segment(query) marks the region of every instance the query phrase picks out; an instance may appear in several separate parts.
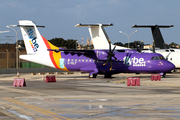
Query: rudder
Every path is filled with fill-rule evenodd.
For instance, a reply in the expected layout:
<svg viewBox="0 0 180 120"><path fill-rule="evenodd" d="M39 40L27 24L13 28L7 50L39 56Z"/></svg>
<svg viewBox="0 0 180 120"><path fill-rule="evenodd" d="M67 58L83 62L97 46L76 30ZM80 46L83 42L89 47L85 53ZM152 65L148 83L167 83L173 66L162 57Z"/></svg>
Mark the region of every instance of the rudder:
<svg viewBox="0 0 180 120"><path fill-rule="evenodd" d="M19 26L21 30L24 41L25 46L26 48L27 54L34 54L41 53L47 51L47 47L44 42L41 35L40 34L37 28L39 26L36 26L34 22L27 20L23 20L19 21Z"/></svg>

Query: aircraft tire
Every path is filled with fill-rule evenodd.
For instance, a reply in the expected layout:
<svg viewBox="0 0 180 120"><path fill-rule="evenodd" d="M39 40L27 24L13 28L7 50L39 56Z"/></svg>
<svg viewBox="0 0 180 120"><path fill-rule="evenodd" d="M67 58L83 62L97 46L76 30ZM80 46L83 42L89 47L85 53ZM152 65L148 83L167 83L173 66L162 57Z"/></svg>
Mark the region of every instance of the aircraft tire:
<svg viewBox="0 0 180 120"><path fill-rule="evenodd" d="M104 78L111 78L112 75L110 74L106 74L105 73Z"/></svg>
<svg viewBox="0 0 180 120"><path fill-rule="evenodd" d="M97 76L97 74L93 74L93 78L96 78Z"/></svg>
<svg viewBox="0 0 180 120"><path fill-rule="evenodd" d="M165 78L166 74L167 73L163 73L162 77Z"/></svg>

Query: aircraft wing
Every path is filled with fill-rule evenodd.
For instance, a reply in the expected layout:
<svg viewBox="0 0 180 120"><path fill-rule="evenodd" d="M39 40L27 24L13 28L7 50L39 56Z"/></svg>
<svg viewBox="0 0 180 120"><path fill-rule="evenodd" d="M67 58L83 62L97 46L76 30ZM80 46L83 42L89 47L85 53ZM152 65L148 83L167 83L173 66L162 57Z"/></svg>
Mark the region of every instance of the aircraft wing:
<svg viewBox="0 0 180 120"><path fill-rule="evenodd" d="M62 51L76 53L94 53L94 50L83 50L69 49L46 49L49 51L59 52Z"/></svg>
<svg viewBox="0 0 180 120"><path fill-rule="evenodd" d="M48 51L61 52L62 51L66 54L73 54L71 55L77 54L78 56L83 55L89 58L96 59L98 59L96 52L93 50L83 50L69 49L47 49Z"/></svg>

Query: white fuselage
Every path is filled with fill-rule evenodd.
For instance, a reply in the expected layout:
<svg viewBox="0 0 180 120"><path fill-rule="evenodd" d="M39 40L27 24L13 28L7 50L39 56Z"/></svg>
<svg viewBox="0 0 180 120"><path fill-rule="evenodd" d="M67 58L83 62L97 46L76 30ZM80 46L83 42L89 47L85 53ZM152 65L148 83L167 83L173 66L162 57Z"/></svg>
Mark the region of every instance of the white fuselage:
<svg viewBox="0 0 180 120"><path fill-rule="evenodd" d="M180 68L180 50L178 49L165 49L167 50L163 49L159 49L161 50L156 50L156 53L160 53L162 55L169 61L174 64L176 69L179 68Z"/></svg>

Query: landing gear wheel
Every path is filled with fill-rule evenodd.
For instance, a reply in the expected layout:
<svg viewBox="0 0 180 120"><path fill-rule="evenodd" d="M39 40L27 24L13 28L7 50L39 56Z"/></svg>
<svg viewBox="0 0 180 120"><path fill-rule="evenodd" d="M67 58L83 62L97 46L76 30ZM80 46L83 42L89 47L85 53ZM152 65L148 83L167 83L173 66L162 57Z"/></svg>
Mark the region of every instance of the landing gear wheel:
<svg viewBox="0 0 180 120"><path fill-rule="evenodd" d="M97 76L97 74L93 74L93 78L96 78Z"/></svg>
<svg viewBox="0 0 180 120"><path fill-rule="evenodd" d="M105 73L104 78L111 78L112 75L110 74L106 74Z"/></svg>
<svg viewBox="0 0 180 120"><path fill-rule="evenodd" d="M167 73L163 73L162 77L165 78L166 74Z"/></svg>

